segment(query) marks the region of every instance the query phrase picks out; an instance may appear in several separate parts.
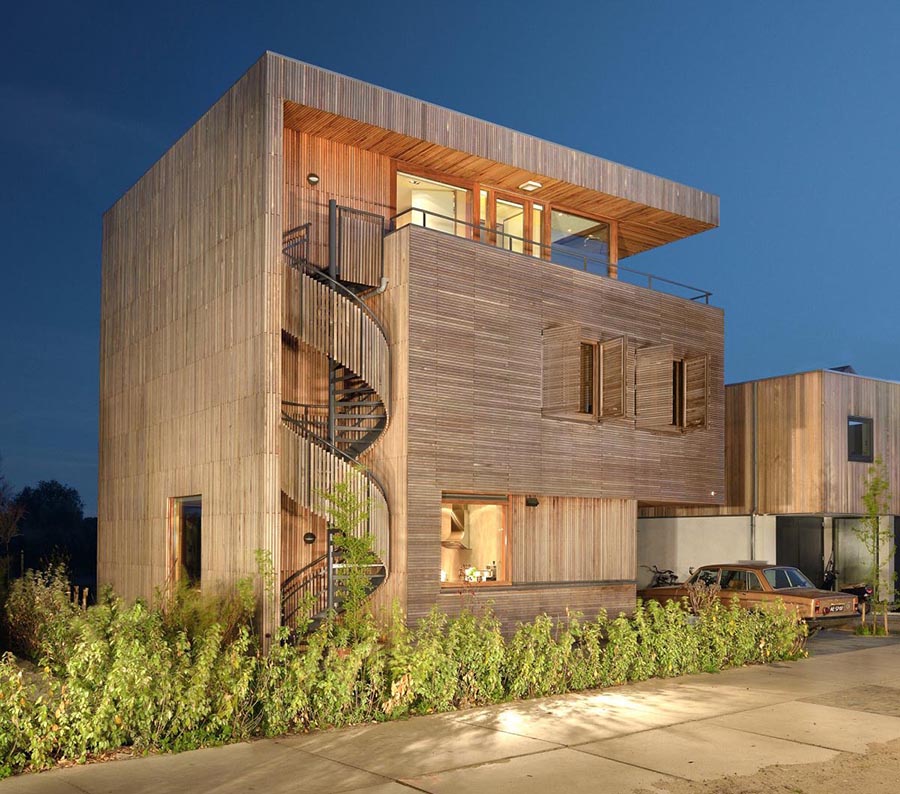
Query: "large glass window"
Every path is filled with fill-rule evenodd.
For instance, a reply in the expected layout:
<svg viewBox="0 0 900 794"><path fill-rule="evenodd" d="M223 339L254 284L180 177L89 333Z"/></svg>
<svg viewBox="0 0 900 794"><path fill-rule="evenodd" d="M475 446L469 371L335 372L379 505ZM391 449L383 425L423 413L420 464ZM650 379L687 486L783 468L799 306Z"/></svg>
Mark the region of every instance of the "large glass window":
<svg viewBox="0 0 900 794"><path fill-rule="evenodd" d="M483 497L445 495L442 505L441 520L441 582L445 584L464 585L477 585L506 583L510 581L508 561L507 498L487 496Z"/></svg>
<svg viewBox="0 0 900 794"><path fill-rule="evenodd" d="M170 508L170 546L171 576L174 582L184 582L190 587L200 587L201 579L202 511L202 500L200 496L172 498Z"/></svg>
<svg viewBox="0 0 900 794"><path fill-rule="evenodd" d="M551 228L552 260L560 264L591 269L591 264L608 264L610 231L609 224L558 210L551 210Z"/></svg>
<svg viewBox="0 0 900 794"><path fill-rule="evenodd" d="M467 213L468 193L466 189L397 171L397 212L401 213L397 219L398 226L413 224L459 236L467 236Z"/></svg>

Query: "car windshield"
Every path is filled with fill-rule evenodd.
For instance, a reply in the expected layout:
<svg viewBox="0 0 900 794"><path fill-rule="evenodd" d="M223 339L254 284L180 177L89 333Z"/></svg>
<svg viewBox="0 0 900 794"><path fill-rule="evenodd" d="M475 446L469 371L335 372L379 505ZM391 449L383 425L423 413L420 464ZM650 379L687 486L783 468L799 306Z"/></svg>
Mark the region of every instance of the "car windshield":
<svg viewBox="0 0 900 794"><path fill-rule="evenodd" d="M797 587L803 587L814 588L813 583L800 571L796 568L790 567L765 568L764 574L771 587L776 590Z"/></svg>

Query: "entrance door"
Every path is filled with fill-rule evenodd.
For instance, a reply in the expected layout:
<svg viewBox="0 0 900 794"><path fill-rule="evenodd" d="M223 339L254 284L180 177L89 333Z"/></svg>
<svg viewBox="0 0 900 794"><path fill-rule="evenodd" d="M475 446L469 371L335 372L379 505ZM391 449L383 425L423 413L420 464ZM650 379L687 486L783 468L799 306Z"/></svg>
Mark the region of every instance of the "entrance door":
<svg viewBox="0 0 900 794"><path fill-rule="evenodd" d="M824 550L823 521L820 517L802 516L777 516L776 521L776 564L797 567L816 585L821 585L824 574Z"/></svg>

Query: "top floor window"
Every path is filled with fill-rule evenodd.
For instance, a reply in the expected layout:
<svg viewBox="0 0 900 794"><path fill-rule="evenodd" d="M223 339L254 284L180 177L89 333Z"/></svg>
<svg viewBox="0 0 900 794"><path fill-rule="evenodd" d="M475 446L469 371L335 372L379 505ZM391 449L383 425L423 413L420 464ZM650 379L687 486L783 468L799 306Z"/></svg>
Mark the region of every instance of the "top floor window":
<svg viewBox="0 0 900 794"><path fill-rule="evenodd" d="M553 261L561 264L582 267L585 260L603 263L609 263L610 224L554 209L551 213L550 226L550 239Z"/></svg>
<svg viewBox="0 0 900 794"><path fill-rule="evenodd" d="M402 213L397 220L399 226L412 224L463 237L468 235L467 220L469 196L470 191L453 185L398 171L396 175L396 204L398 212Z"/></svg>
<svg viewBox="0 0 900 794"><path fill-rule="evenodd" d="M847 428L848 432L848 461L873 462L874 458L873 431L873 419L855 416L849 416Z"/></svg>

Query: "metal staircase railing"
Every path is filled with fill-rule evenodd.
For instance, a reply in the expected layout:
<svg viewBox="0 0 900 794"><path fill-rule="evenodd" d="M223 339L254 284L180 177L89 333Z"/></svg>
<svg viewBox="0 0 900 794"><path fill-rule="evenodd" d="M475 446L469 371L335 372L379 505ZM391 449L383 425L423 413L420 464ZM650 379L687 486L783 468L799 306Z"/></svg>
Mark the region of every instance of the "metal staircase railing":
<svg viewBox="0 0 900 794"><path fill-rule="evenodd" d="M329 259L327 271L309 261L311 224L300 225L283 234L283 252L285 257L284 330L329 359L329 403L282 402L282 488L298 505L327 520L327 511L319 494L347 481L354 493L369 504L368 519L357 531L371 535L377 560L368 576L373 590L380 586L390 571L390 515L384 485L359 461L359 456L377 442L389 423L390 352L385 326L358 294L374 281L383 283L383 250L384 222L382 217L336 205L332 200L329 206ZM317 620L328 608L341 608L336 593L335 570L345 565L332 551L332 533L329 529L329 552L286 577L282 583L282 623L289 626L297 625L301 608L313 610L307 617Z"/></svg>

